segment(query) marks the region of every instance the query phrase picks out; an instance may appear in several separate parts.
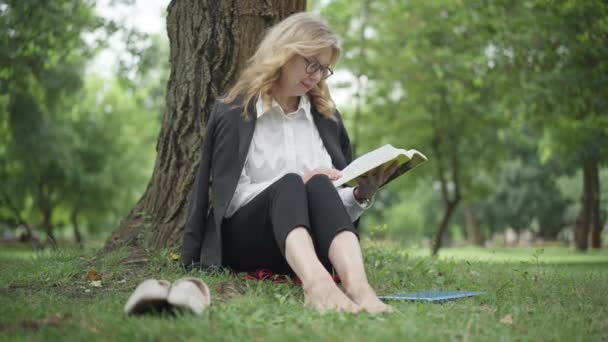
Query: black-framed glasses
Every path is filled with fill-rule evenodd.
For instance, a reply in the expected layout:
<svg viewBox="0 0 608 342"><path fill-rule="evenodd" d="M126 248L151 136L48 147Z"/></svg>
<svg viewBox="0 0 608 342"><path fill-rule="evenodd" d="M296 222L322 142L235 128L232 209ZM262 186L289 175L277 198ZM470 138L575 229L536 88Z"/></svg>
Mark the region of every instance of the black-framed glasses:
<svg viewBox="0 0 608 342"><path fill-rule="evenodd" d="M325 79L329 77L334 73L332 69L328 66L324 66L318 62L319 61L309 59L305 57L302 58L305 60L306 64L305 70L307 74L312 75L319 71L321 71L322 79Z"/></svg>

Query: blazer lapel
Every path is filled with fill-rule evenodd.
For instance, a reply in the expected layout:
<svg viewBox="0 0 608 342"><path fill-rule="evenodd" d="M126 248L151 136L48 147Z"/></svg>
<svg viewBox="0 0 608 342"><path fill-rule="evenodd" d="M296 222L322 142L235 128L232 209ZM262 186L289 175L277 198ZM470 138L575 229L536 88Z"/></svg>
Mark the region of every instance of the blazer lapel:
<svg viewBox="0 0 608 342"><path fill-rule="evenodd" d="M338 134L339 130L335 121L328 119L324 117L314 109L312 109L313 116L317 129L326 149L330 156L333 164L337 169L341 170L347 166L340 144Z"/></svg>
<svg viewBox="0 0 608 342"><path fill-rule="evenodd" d="M247 121L243 118L242 113L237 115L239 124L238 125L238 132L239 130L238 139L239 139L238 146L238 162L241 170L244 165L245 161L252 139L255 127L257 116L256 110L254 105L257 100L257 97L251 100L248 111L253 118Z"/></svg>

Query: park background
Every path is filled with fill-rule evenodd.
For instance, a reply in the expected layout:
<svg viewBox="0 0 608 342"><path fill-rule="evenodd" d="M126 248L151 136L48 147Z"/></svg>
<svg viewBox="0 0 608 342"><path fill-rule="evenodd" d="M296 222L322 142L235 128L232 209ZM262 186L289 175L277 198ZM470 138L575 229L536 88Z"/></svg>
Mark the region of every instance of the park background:
<svg viewBox="0 0 608 342"><path fill-rule="evenodd" d="M466 3L459 1L333 1L309 2L308 8L323 14L343 39L344 56L328 82L348 128L356 156L387 143L399 147L420 149L431 161L395 182L377 196L373 208L362 219L362 229L371 237L402 242L406 246L435 246L440 229L443 245L504 245L556 243L585 250L590 246L600 248L608 211L608 173L607 56L605 3L595 1ZM105 239L125 219L145 190L153 172L163 116L170 68L169 44L164 23L164 2L113 1L109 2L65 1L50 5L7 2L0 8L3 28L0 110L0 166L1 185L0 224L4 240L36 238L44 246Z"/></svg>
<svg viewBox="0 0 608 342"><path fill-rule="evenodd" d="M3 271L1 292L19 299L4 305L17 313L3 318L1 329L20 336L54 337L54 327L66 324L94 335L111 325L112 337L154 333L138 325L121 331L115 313L142 277L181 276L177 258L187 203L211 102L230 82L257 40L264 29L292 11L305 9L322 14L342 38L343 56L328 83L346 124L357 155L387 143L424 152L430 161L395 181L379 193L361 223L367 265L375 269L369 280L383 292L422 289L494 290L488 298L454 307L399 307L408 330L395 328L394 319L382 323L374 318L370 330L352 330L353 336L423 337L433 330L439 338L589 339L606 338L606 290L608 191L608 4L592 0L471 1L443 0L421 1L210 1L58 0L54 1L0 1L0 223ZM299 294L292 288L248 285L234 292L254 297L250 302L226 299L213 334L242 338L256 329L231 321L247 312L254 323L268 322L270 313L256 309L263 304L287 304L285 320L303 326L287 334L299 337L328 328L352 328L353 319L331 318L328 323L296 308ZM220 297L228 275L207 279ZM90 270L103 274L104 288L91 285ZM97 321L73 319L75 314L101 312ZM568 297L557 304L547 293ZM415 321L420 312L430 317L428 322ZM493 262L512 262L497 270ZM189 331L197 329L195 321L187 321ZM50 291L52 297L40 297L39 292ZM441 259L427 257L438 252Z"/></svg>

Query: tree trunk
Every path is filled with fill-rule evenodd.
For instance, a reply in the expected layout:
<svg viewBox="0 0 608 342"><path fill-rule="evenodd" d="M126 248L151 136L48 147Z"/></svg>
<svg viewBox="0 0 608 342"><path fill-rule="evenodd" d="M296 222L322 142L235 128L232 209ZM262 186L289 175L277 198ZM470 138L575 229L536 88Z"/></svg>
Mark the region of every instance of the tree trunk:
<svg viewBox="0 0 608 342"><path fill-rule="evenodd" d="M484 246L484 239L481 230L480 224L478 219L472 207L468 204L464 206L465 217L470 243L471 243L477 246Z"/></svg>
<svg viewBox="0 0 608 342"><path fill-rule="evenodd" d="M598 176L597 163L590 161L585 161L583 164L583 192L581 200L582 204L576 223L575 240L576 248L581 251L584 251L588 249L589 242L590 228L596 225L591 220L595 220L593 216L594 206L594 182L599 186L599 180L595 180ZM597 197L599 201L599 190L596 188ZM599 215L597 215L597 225L599 226ZM599 212L599 202L597 205Z"/></svg>
<svg viewBox="0 0 608 342"><path fill-rule="evenodd" d="M269 0L265 1L243 0L172 0L168 7L167 28L170 45L171 72L167 87L165 112L157 144L157 156L152 176L144 194L106 243L103 251L109 251L118 246L138 246L143 243L153 248L175 246L180 243L187 215L189 195L192 189L200 158L200 147L204 139L204 131L215 98L228 90L260 41L264 30L293 13L305 10L306 0ZM150 236L149 240L142 241L141 236Z"/></svg>
<svg viewBox="0 0 608 342"><path fill-rule="evenodd" d="M451 217L462 198L460 190L460 162L458 150L460 141L458 135L442 129L443 120L447 120L447 124L452 127L460 123L454 122L449 114L450 108L448 104L446 92L445 88L439 88L440 100L436 111L430 111L434 114L431 123L433 131L433 137L431 141L431 148L434 153L438 179L440 183L441 194L445 205L445 210L444 215L438 227L432 247L432 255L436 256L442 245L442 237L447 234L447 230ZM447 119L442 119L443 115Z"/></svg>
<svg viewBox="0 0 608 342"><path fill-rule="evenodd" d="M438 252L442 245L443 236L447 233L447 228L451 217L458 203L457 201L450 201L447 205L446 210L443 217L438 230L435 236L432 247L432 255L437 255Z"/></svg>
<svg viewBox="0 0 608 342"><path fill-rule="evenodd" d="M53 211L52 208L46 208L42 210L43 218L42 226L47 236L47 242L50 242L52 248L55 249L57 248L57 242L53 232L54 229L52 221L52 215Z"/></svg>
<svg viewBox="0 0 608 342"><path fill-rule="evenodd" d="M590 215L589 221L590 227L590 239L591 247L596 249L601 248L602 243L601 238L601 233L603 226L600 217L600 192L599 167L597 161L592 161L589 166L589 178L590 186L585 189L591 192L585 197L589 198L591 208L589 213Z"/></svg>
<svg viewBox="0 0 608 342"><path fill-rule="evenodd" d="M83 239L80 231L77 217L78 213L77 209L74 209L71 214L70 218L73 229L75 241L81 248L83 245Z"/></svg>

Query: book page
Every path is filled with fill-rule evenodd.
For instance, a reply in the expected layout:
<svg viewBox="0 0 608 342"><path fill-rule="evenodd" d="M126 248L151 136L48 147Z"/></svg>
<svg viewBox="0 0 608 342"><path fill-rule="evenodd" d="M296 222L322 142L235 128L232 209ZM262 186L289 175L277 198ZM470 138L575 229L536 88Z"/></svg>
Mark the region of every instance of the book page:
<svg viewBox="0 0 608 342"><path fill-rule="evenodd" d="M354 161L341 171L343 176L339 179L333 182L336 187L340 186L355 179L380 166L388 167L389 164L396 160L401 164L413 159L417 161L411 165L410 169L428 159L424 155L416 150L412 150L398 149L391 145L387 144L377 149L367 153L354 160Z"/></svg>

